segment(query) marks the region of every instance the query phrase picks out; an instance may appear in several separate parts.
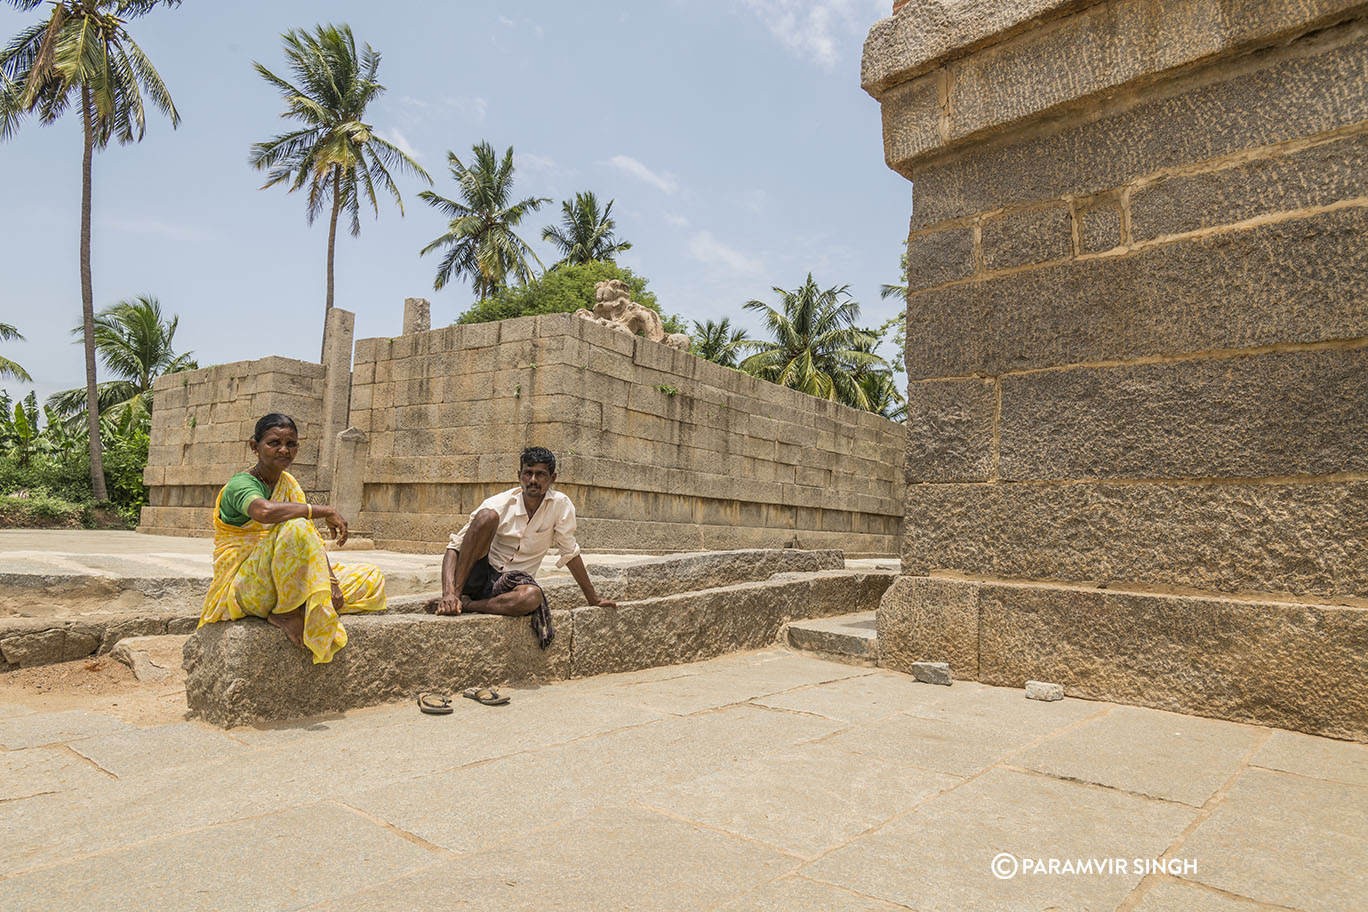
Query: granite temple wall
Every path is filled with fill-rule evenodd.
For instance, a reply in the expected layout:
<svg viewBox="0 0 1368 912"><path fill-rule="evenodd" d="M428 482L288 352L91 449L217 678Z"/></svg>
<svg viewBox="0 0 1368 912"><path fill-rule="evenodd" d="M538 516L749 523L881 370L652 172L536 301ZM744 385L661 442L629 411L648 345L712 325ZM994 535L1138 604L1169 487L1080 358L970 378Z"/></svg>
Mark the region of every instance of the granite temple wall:
<svg viewBox="0 0 1368 912"><path fill-rule="evenodd" d="M863 85L881 103L887 164L912 181L906 361L909 379L903 572L880 610L879 641L887 665L947 659L959 676L1015 687L1030 679L1058 681L1071 693L1368 740L1368 276L1368 6L1342 0L1164 0L965 2L911 0L872 29L864 50Z"/></svg>

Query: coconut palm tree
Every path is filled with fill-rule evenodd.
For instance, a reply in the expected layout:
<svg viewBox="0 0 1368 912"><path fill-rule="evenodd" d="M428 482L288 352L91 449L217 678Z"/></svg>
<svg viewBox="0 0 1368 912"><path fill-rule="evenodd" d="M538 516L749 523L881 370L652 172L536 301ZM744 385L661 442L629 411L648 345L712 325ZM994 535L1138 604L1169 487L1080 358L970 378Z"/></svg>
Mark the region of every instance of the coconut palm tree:
<svg viewBox="0 0 1368 912"><path fill-rule="evenodd" d="M555 245L563 255L562 259L550 268L584 263L595 260L612 262L616 254L630 249L633 244L614 238L615 221L610 217L614 201L610 200L600 213L595 193L576 193L574 201L562 201L562 227L550 226L543 229L542 239Z"/></svg>
<svg viewBox="0 0 1368 912"><path fill-rule="evenodd" d="M153 383L160 375L198 368L191 353L178 354L174 350L174 338L178 325L178 316L166 321L157 298L141 295L134 299L121 301L100 311L94 319L96 347L105 369L116 378L98 385L98 400L100 413L111 420L122 421L129 417L136 421L150 412L153 406ZM68 390L53 394L47 401L54 412L68 420L84 415L85 403L82 390ZM79 326L72 334L83 332Z"/></svg>
<svg viewBox="0 0 1368 912"><path fill-rule="evenodd" d="M177 126L180 119L169 93L154 67L126 30L126 23L161 6L178 7L180 0L52 0L49 17L22 30L0 53L0 141L11 137L24 117L35 112L41 124L53 123L75 100L80 110L83 139L80 262L92 490L97 500L107 499L97 406L93 294L90 260L92 175L92 152L105 148L112 138L123 144L141 140L145 130L144 95ZM37 8L44 0L8 0L11 5L25 12Z"/></svg>
<svg viewBox="0 0 1368 912"><path fill-rule="evenodd" d="M819 290L810 272L802 286L791 291L774 286L782 301L782 311L758 300L749 301L743 306L760 314L774 341L754 340L747 346L756 352L741 362L741 369L752 375L811 395L867 410L870 406L869 398L859 382L861 376L870 370L889 369L887 363L871 351L877 340L870 332L856 328L854 322L859 316L859 305L849 298L848 285Z"/></svg>
<svg viewBox="0 0 1368 912"><path fill-rule="evenodd" d="M747 347L750 342L745 329L732 327L729 318L725 317L719 322L708 320L702 323L694 320L691 352L699 357L726 367L736 367L738 354Z"/></svg>
<svg viewBox="0 0 1368 912"><path fill-rule="evenodd" d="M431 177L411 156L375 134L371 126L363 121L367 105L386 89L375 79L382 56L367 44L359 57L352 31L345 25L318 25L313 33L292 29L281 36L293 82L279 77L260 63L253 63L258 74L280 91L288 108L282 116L301 122L303 127L251 146L250 161L255 168L269 172L263 189L288 181L290 192L307 187L306 219L310 225L325 210L330 211L326 274L325 317L334 305L335 242L339 215L345 210L350 218L350 233L356 237L360 233L359 204L363 195L378 217L377 187L391 195L403 214L402 198L389 169L409 172L431 183Z"/></svg>
<svg viewBox="0 0 1368 912"><path fill-rule="evenodd" d="M0 377L10 377L22 382L32 382L32 378L22 366L4 356L0 356ZM12 341L17 340L22 341L24 337L17 330L14 326L0 321L0 341Z"/></svg>
<svg viewBox="0 0 1368 912"><path fill-rule="evenodd" d="M472 282L477 300L483 300L505 285L510 274L525 283L534 276L528 258L543 266L530 247L513 231L527 214L537 210L551 199L530 197L511 203L513 180L513 148L509 146L501 161L487 140L473 146L474 158L469 168L452 152L448 153L450 171L458 186L461 202L445 198L433 191L423 191L419 196L449 218L448 231L419 251L422 256L443 247L449 248L438 268L433 289L440 290L454 278L468 278Z"/></svg>

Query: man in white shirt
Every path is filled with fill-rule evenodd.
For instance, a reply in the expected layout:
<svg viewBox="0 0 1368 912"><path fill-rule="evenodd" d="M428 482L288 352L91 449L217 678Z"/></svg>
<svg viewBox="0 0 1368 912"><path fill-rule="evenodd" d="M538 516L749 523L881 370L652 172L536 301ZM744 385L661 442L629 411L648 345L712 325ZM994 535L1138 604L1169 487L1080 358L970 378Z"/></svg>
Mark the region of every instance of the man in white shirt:
<svg viewBox="0 0 1368 912"><path fill-rule="evenodd" d="M554 454L542 447L531 447L521 452L519 486L486 499L472 514L466 525L450 536L442 568L442 595L436 602L437 615L457 615L464 611L515 616L532 616L532 626L542 648L548 647L554 635L549 610L543 592L533 576L552 544L559 550L558 566L568 567L590 606L616 607L616 603L599 598L586 570L575 537L576 518L574 505L566 495L551 488L556 478Z"/></svg>

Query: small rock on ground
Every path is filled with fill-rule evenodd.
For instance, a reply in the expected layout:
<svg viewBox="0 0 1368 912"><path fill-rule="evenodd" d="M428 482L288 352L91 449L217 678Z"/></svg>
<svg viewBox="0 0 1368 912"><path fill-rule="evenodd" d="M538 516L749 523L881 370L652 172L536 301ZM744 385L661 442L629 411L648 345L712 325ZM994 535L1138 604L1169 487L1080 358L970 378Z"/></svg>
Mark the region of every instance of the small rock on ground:
<svg viewBox="0 0 1368 912"><path fill-rule="evenodd" d="M1061 684L1033 681L1027 681L1025 688L1025 694L1028 699L1047 701L1057 701L1064 699L1064 692Z"/></svg>
<svg viewBox="0 0 1368 912"><path fill-rule="evenodd" d="M916 662L911 664L911 670L915 679L924 683L947 685L952 684L952 678L948 663L938 662Z"/></svg>

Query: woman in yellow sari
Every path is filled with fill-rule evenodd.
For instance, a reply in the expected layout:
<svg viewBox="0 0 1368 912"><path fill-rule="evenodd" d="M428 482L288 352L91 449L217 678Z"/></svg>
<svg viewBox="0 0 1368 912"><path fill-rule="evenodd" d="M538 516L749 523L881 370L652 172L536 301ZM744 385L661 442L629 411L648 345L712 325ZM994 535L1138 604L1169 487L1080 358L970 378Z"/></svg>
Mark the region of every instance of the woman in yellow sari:
<svg viewBox="0 0 1368 912"><path fill-rule="evenodd" d="M306 503L304 492L287 469L293 462L300 446L295 421L282 414L269 414L258 421L248 445L258 458L255 466L233 476L217 497L214 513L214 575L204 603L200 625L253 615L281 628L294 645L310 650L314 663L327 663L348 640L337 615L385 609L384 575L374 567L331 565L322 538L312 521L323 518L340 545L349 536L346 520L331 506Z"/></svg>

